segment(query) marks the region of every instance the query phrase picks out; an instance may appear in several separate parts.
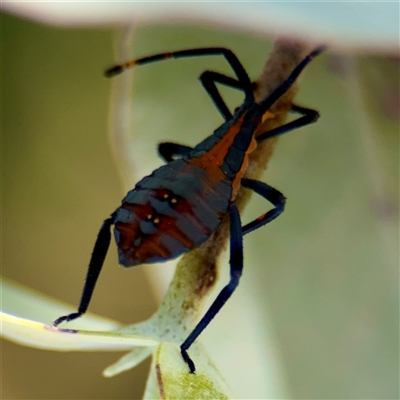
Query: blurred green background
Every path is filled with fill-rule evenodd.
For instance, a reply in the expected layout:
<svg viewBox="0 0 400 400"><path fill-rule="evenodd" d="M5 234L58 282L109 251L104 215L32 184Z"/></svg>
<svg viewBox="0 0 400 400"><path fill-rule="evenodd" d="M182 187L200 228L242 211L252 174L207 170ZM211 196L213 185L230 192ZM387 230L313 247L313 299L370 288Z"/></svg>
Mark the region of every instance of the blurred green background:
<svg viewBox="0 0 400 400"><path fill-rule="evenodd" d="M102 220L120 204L122 193L116 170L108 148L107 123L110 82L102 78L102 70L112 62L112 31L57 29L34 24L2 15L3 44L2 54L3 208L3 244L2 269L4 275L40 291L73 304L78 302L92 247ZM148 362L125 374L109 380L101 376L102 370L120 357L121 353L54 353L25 348L2 341L2 399L108 399L141 398L149 366ZM156 309L148 282L141 268L128 272L117 266L115 256L107 260L91 310L127 323L144 319Z"/></svg>
<svg viewBox="0 0 400 400"><path fill-rule="evenodd" d="M360 108L350 80L346 80L337 60L326 55L309 67L297 102L321 110L322 117L318 124L281 139L264 180L284 192L288 199L287 212L269 228L258 231L245 239L246 263L242 283L228 307L232 310L246 295L253 294L253 303L263 309L272 325L291 398L333 398L399 399L398 220L398 114L389 112L383 101L390 89L398 87L398 65L394 61L363 57L359 74L364 90L360 95L372 124L360 132ZM103 219L118 206L123 195L107 137L110 82L102 77L103 69L113 63L113 32L109 30L83 30L46 27L3 15L2 20L2 229L3 242L2 275L72 304L77 304L95 237ZM157 141L173 140L194 145L221 123L220 117L196 79L204 69L228 70L220 60L187 60L140 69L135 73L134 156L138 169L136 179L160 165L155 150ZM121 353L57 353L25 348L2 340L2 399L125 399L142 397L149 362L109 380L101 376L101 371L119 357ZM127 270L118 267L113 244L90 307L93 312L127 323L140 321L155 312L157 300L144 269L153 267L142 266ZM258 77L270 45L262 40L235 34L190 27L157 27L140 28L135 35L135 56L182 48L215 45L226 46L235 51L253 78ZM265 202L255 198L243 217L245 221L265 211ZM240 95L224 90L233 106L240 102ZM219 357L234 355L234 349L222 348ZM241 329L232 320L232 334Z"/></svg>

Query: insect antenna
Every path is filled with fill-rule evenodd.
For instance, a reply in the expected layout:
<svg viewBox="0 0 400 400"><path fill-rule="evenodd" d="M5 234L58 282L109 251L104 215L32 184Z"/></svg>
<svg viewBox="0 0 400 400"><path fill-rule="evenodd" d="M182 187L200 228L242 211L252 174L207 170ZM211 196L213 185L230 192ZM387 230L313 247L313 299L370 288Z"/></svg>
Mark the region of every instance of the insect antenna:
<svg viewBox="0 0 400 400"><path fill-rule="evenodd" d="M161 53L136 59L111 67L105 71L105 77L113 77L127 70L136 66L169 59L176 58L198 57L205 56L224 56L227 61L235 73L240 83L239 86L242 87L245 93L246 100L249 102L254 102L254 94L251 81L242 65L236 56L231 50L221 47L211 47L207 48L203 48L182 50L178 51Z"/></svg>

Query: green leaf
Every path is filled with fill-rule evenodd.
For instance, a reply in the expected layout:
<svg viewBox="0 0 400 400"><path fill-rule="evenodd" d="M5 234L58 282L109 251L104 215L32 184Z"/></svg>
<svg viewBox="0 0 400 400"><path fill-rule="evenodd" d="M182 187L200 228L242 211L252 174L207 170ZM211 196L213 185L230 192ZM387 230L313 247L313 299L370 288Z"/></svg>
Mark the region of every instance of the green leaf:
<svg viewBox="0 0 400 400"><path fill-rule="evenodd" d="M77 310L72 306L52 298L32 289L14 282L11 280L1 277L1 288L2 294L1 299L3 312L9 314L35 321L42 321L51 324L53 320L62 315L65 315ZM82 320L69 323L68 328L74 328L80 325L95 330L111 330L119 328L120 324L115 321L89 313L88 312Z"/></svg>
<svg viewBox="0 0 400 400"><path fill-rule="evenodd" d="M155 354L155 361L154 365L157 385L161 399L227 399L232 398L229 394L229 389L221 376L215 367L205 354L204 349L199 346L193 346L190 351L191 355L196 354L196 374L189 373L188 366L184 363L177 345L170 343L162 343L158 348Z"/></svg>
<svg viewBox="0 0 400 400"><path fill-rule="evenodd" d="M116 363L112 364L103 371L103 375L106 377L112 377L120 373L128 370L135 367L148 357L150 356L154 349L147 347L138 347L133 350L119 359Z"/></svg>
<svg viewBox="0 0 400 400"><path fill-rule="evenodd" d="M4 313L0 313L2 328L2 336L19 344L48 350L69 351L97 350L97 351L120 350L125 350L130 349L135 346L152 346L158 343L156 340L138 335L129 335L113 332L64 329L57 328L25 319L20 318Z"/></svg>

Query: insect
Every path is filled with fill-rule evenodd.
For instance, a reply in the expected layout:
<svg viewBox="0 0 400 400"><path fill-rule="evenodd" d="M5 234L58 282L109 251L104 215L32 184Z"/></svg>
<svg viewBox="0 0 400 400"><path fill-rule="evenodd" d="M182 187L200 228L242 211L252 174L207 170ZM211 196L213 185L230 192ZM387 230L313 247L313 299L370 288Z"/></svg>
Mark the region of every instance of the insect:
<svg viewBox="0 0 400 400"><path fill-rule="evenodd" d="M122 201L122 205L105 220L98 235L90 261L83 292L77 312L61 317L54 321L54 327L65 321L71 321L83 315L87 309L111 241L111 228L114 224L114 235L118 249L119 263L126 267L142 264L166 261L198 247L215 232L225 215L229 213L230 225L230 279L195 328L181 345L181 353L191 372L195 373L195 365L188 353L189 348L226 302L238 285L243 270L243 236L275 219L284 211L285 197L281 192L260 181L244 178L249 155L259 143L316 121L320 115L317 111L293 104L291 111L300 114L299 118L279 127L262 133L255 138L254 134L271 106L290 88L301 72L313 58L323 51L322 47L316 49L309 54L296 66L287 79L260 102L255 102L253 85L244 68L231 50L219 47L192 49L163 53L137 59L114 67L106 71L106 76L111 77L135 66L173 58L209 56L223 56L237 77L230 77L214 71L206 71L200 75L200 81L224 119L224 123L194 148L170 142L160 143L158 150L166 164L138 182ZM235 201L240 186L253 190L275 207L243 227ZM217 89L217 83L243 91L245 97L241 106L232 114Z"/></svg>

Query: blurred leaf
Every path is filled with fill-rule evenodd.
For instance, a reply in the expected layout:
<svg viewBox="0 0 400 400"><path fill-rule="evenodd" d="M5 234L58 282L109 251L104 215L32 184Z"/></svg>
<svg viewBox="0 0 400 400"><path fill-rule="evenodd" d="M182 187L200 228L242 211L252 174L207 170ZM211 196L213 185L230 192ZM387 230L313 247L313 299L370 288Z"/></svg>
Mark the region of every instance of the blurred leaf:
<svg viewBox="0 0 400 400"><path fill-rule="evenodd" d="M115 363L106 368L103 372L104 377L112 377L125 371L131 369L135 367L139 364L145 359L150 356L154 349L147 347L138 347L122 357Z"/></svg>
<svg viewBox="0 0 400 400"><path fill-rule="evenodd" d="M49 324L58 317L76 311L75 307L68 305L34 290L2 277L1 282L1 290L2 294L1 299L3 312L9 314L34 321L45 321ZM83 325L88 328L96 330L111 330L119 328L120 324L115 321L89 313L85 315ZM68 327L74 328L77 322L71 322ZM78 322L82 327L82 319Z"/></svg>
<svg viewBox="0 0 400 400"><path fill-rule="evenodd" d="M244 32L268 36L283 35L312 42L327 43L332 47L359 49L363 48L372 51L398 51L398 18L399 10L397 2L376 1L372 2L305 2L301 1L285 2L245 2L219 3L183 1L171 2L158 1L154 2L108 2L92 3L88 1L79 2L7 2L3 3L3 10L23 17L53 25L84 26L139 24L169 23L174 24L178 22L185 24L211 25L236 32Z"/></svg>
<svg viewBox="0 0 400 400"><path fill-rule="evenodd" d="M2 336L14 342L29 346L48 350L69 351L77 351L88 350L93 351L128 350L135 346L154 346L158 341L145 337L126 335L119 333L100 331L92 331L76 330L56 328L46 325L13 316L5 313L1 313Z"/></svg>

